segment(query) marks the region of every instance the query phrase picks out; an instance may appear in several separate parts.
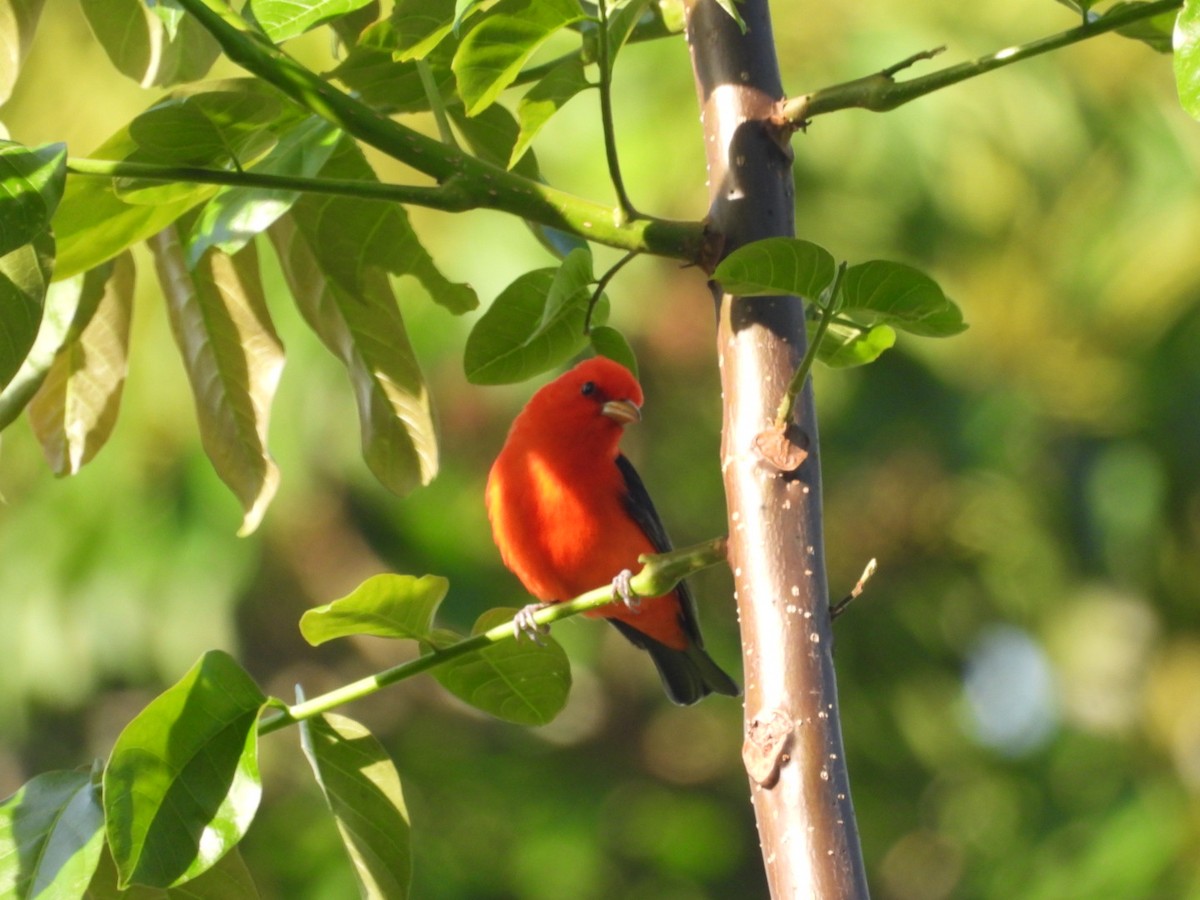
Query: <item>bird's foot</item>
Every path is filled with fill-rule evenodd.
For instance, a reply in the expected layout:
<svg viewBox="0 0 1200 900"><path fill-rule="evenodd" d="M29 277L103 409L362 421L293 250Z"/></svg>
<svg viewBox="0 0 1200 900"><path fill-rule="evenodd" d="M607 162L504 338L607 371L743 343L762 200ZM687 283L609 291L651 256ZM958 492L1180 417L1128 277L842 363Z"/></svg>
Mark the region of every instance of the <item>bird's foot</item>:
<svg viewBox="0 0 1200 900"><path fill-rule="evenodd" d="M541 647L546 645L543 636L549 634L549 626L538 623L534 618L535 614L546 607L546 603L533 603L520 609L513 619L514 637L518 641L523 637L528 638Z"/></svg>
<svg viewBox="0 0 1200 900"><path fill-rule="evenodd" d="M635 594L631 585L633 574L630 569L624 569L614 578L612 584L614 599L620 599L630 611L636 613L640 611L643 599Z"/></svg>

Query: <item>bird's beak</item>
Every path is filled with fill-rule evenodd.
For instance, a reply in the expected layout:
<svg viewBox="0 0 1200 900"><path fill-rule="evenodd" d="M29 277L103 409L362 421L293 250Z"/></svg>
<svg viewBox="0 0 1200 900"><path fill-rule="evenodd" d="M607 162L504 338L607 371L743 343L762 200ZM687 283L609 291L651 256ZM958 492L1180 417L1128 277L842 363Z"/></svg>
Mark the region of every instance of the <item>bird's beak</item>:
<svg viewBox="0 0 1200 900"><path fill-rule="evenodd" d="M639 422L641 418L640 408L630 400L613 400L604 403L601 409L602 414L622 425Z"/></svg>

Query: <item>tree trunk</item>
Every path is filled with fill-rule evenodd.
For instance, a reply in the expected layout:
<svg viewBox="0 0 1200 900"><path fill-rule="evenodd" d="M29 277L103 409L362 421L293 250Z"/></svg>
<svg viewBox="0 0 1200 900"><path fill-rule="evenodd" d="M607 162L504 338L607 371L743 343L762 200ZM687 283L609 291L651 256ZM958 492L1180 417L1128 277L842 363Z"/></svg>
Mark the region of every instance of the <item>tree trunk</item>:
<svg viewBox="0 0 1200 900"><path fill-rule="evenodd" d="M838 712L823 544L819 452L811 383L806 385L787 436L809 455L791 472L769 463L757 449L756 438L768 427L807 345L803 301L795 297L738 298L714 289L718 315L718 351L724 402L722 462L729 514L730 553L740 620L745 671L745 738L744 753L771 895L776 898L866 898L868 893L851 800ZM757 238L794 235L794 202L789 137L770 124L783 98L766 0L746 0L736 5L747 25L745 34L715 0L690 0L687 12L687 28L707 148L712 230L725 237L724 254Z"/></svg>

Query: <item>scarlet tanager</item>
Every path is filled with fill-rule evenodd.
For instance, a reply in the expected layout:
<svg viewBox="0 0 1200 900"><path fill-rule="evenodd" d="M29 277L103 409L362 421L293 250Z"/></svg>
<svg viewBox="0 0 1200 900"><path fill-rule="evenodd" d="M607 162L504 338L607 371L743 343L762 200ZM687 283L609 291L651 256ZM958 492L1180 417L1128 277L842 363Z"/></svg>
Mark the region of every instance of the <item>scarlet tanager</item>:
<svg viewBox="0 0 1200 900"><path fill-rule="evenodd" d="M671 544L642 481L618 447L625 425L641 420L642 390L633 375L618 363L599 356L583 362L536 392L515 420L489 475L485 498L494 538L504 561L531 594L544 604L564 601L611 581L616 585L638 566L638 555L669 551ZM672 702L690 705L711 692L737 696L740 689L703 649L693 598L686 584L681 581L668 595L609 605L590 614L604 616L631 642L650 653Z"/></svg>

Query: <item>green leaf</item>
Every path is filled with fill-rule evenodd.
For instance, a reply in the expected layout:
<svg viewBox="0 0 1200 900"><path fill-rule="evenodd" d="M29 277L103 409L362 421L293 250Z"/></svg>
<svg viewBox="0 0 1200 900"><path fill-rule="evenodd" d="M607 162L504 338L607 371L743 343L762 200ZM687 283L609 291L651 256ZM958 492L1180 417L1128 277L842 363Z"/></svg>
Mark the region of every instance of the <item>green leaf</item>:
<svg viewBox="0 0 1200 900"><path fill-rule="evenodd" d="M249 6L255 20L273 42L283 42L306 32L332 19L343 16L368 4L371 0L305 0L301 2L294 0L250 0Z"/></svg>
<svg viewBox="0 0 1200 900"><path fill-rule="evenodd" d="M182 10L173 4L161 3L148 4L140 0L82 0L83 11L96 38L118 70L144 87L166 86L203 78L220 53L220 47L194 16L182 16Z"/></svg>
<svg viewBox="0 0 1200 900"><path fill-rule="evenodd" d="M56 279L66 278L99 265L133 244L156 234L194 206L209 199L220 190L216 185L178 184L151 186L148 181L123 180L122 191L141 202L131 203L118 194L111 179L87 177L69 178L63 198L52 222L59 246L55 270ZM273 87L252 79L219 82L210 93L226 95L209 101L196 101L201 109L207 109L218 122L240 105L232 95L246 95L246 107L260 112L270 107L279 111L278 119L260 125L273 135L284 134L307 117L296 105L281 100ZM148 161L145 150L135 143L127 127L120 129L93 153L95 159ZM228 132L244 156L245 148L266 138L245 136L246 146L236 127ZM197 95L181 93L156 103L152 110L184 102L185 97ZM147 141L171 145L170 135L156 137L146 136Z"/></svg>
<svg viewBox="0 0 1200 900"><path fill-rule="evenodd" d="M518 105L517 117L520 124L519 135L513 146L506 164L511 170L524 155L541 128L574 96L591 86L584 73L582 60L571 58L557 65L526 93Z"/></svg>
<svg viewBox="0 0 1200 900"><path fill-rule="evenodd" d="M564 314L566 308L572 305L582 295L586 295L590 301L592 284L595 280L592 265L592 256L589 248L585 246L571 251L564 259L556 272L543 308L539 329L545 329Z"/></svg>
<svg viewBox="0 0 1200 900"><path fill-rule="evenodd" d="M835 322L826 331L822 339L817 358L824 364L834 368L846 368L871 363L895 344L896 332L888 325L880 324L869 328L841 325ZM811 341L815 322L809 325L809 336Z"/></svg>
<svg viewBox="0 0 1200 900"><path fill-rule="evenodd" d="M609 358L623 365L638 377L638 369L636 357L631 346L623 334L616 329L608 326L595 326L590 330L589 337L592 348L596 354Z"/></svg>
<svg viewBox="0 0 1200 900"><path fill-rule="evenodd" d="M848 267L841 286L842 303L840 313L864 324L885 324L913 334L932 337L944 337L959 333L966 328L959 307L947 298L934 280L912 267L896 262L877 260Z"/></svg>
<svg viewBox="0 0 1200 900"><path fill-rule="evenodd" d="M269 153L277 143L281 122L289 126L296 117L293 106L284 103L278 95L242 88L243 82L232 82L229 89L177 94L157 104L131 121L128 132L139 149L129 158L143 162L235 170L249 167ZM148 202L172 187L137 179L121 179L118 186L126 200Z"/></svg>
<svg viewBox="0 0 1200 900"><path fill-rule="evenodd" d="M345 60L330 73L372 107L388 113L407 113L427 111L430 107L429 99L413 59L396 60L395 56L400 39L392 22L386 19L366 29ZM450 64L458 42L450 39L443 41L422 57L428 63L431 75L443 99L448 101L455 96L455 80Z"/></svg>
<svg viewBox="0 0 1200 900"><path fill-rule="evenodd" d="M134 263L128 250L113 262L81 278L80 298L72 321L29 406L29 421L52 471L58 476L75 474L107 443L117 419L127 368L134 285Z"/></svg>
<svg viewBox="0 0 1200 900"><path fill-rule="evenodd" d="M398 0L390 18L396 32L395 59L402 61L425 58L451 33L455 25L455 0Z"/></svg>
<svg viewBox="0 0 1200 900"><path fill-rule="evenodd" d="M77 275L68 280L52 283L48 287L43 313L36 339L16 374L0 394L0 430L6 428L19 416L44 380L59 349L66 342L78 319L89 318L103 293L104 284L111 266L107 264L84 275Z"/></svg>
<svg viewBox="0 0 1200 900"><path fill-rule="evenodd" d="M78 897L83 895L98 864L104 844L104 821L98 786L88 771L54 771L36 776L0 804L0 896L17 900L32 898Z"/></svg>
<svg viewBox="0 0 1200 900"><path fill-rule="evenodd" d="M187 265L193 269L205 252L214 247L228 254L235 254L287 211L301 195L298 191L224 187L202 207L190 230L187 241ZM319 173L340 141L342 132L325 120L313 115L285 134L267 157L252 168L254 172L285 176L311 178Z"/></svg>
<svg viewBox="0 0 1200 900"><path fill-rule="evenodd" d="M128 724L117 739L103 776L107 836L122 887L132 883L162 888L188 881L211 867L241 839L253 819L262 792L258 768L256 722L266 698L248 674L227 653L211 650L177 683L155 699Z"/></svg>
<svg viewBox="0 0 1200 900"><path fill-rule="evenodd" d="M1143 42L1156 51L1162 53L1170 53L1172 49L1172 38L1177 16L1176 9L1147 18L1116 29L1116 33L1122 36ZM1118 2L1104 12L1100 19L1105 19L1134 7L1146 6L1145 0L1135 0L1135 2Z"/></svg>
<svg viewBox="0 0 1200 900"><path fill-rule="evenodd" d="M1179 12L1173 35L1174 59L1174 69L1177 89L1181 104L1185 111L1194 118L1200 119L1200 2L1196 0L1185 0L1183 9Z"/></svg>
<svg viewBox="0 0 1200 900"><path fill-rule="evenodd" d="M784 237L773 237L744 245L730 254L718 266L712 275L727 293L742 296L773 295L794 295L815 299L832 282L836 267L832 255L819 245L803 240Z"/></svg>
<svg viewBox="0 0 1200 900"><path fill-rule="evenodd" d="M493 105L475 116L467 116L462 107L456 104L447 108L447 112L465 139L472 152L480 158L495 165L503 167L507 165L518 137L519 127L515 119L507 109L499 105ZM515 166L515 171L527 178L541 180L540 171L534 154L528 154Z"/></svg>
<svg viewBox="0 0 1200 900"><path fill-rule="evenodd" d="M570 665L565 652L557 642L547 637L542 645L529 641L504 641L448 661L429 671L445 688L470 705L503 720L522 725L543 725L553 720L565 705L571 685ZM471 634L479 634L512 619L517 610L498 608L484 613L475 624Z"/></svg>
<svg viewBox="0 0 1200 900"><path fill-rule="evenodd" d="M334 819L358 880L362 897L402 900L408 896L412 865L409 820L398 772L381 743L360 723L337 714L326 714L300 723L302 745Z"/></svg>
<svg viewBox="0 0 1200 900"><path fill-rule="evenodd" d="M470 332L464 352L464 371L472 384L502 384L520 382L558 366L582 350L588 340L583 330L591 293L585 285L562 297L553 317L546 318L547 301L561 270L547 267L522 274L500 294ZM604 324L607 318L608 306L602 299L593 313L593 326Z"/></svg>
<svg viewBox="0 0 1200 900"><path fill-rule="evenodd" d="M310 644L316 646L339 637L364 634L390 638L426 640L432 630L434 616L450 585L446 578L428 575L419 577L395 574L381 574L369 578L347 596L308 610L300 618L300 631Z"/></svg>
<svg viewBox="0 0 1200 900"><path fill-rule="evenodd" d="M117 195L111 179L76 177L68 180L64 196L52 223L58 240L58 251L55 268L55 279L64 279L95 268L128 248L160 231L192 207L214 195L219 188L212 185L192 185L157 204L130 204ZM136 149L126 132L120 132L95 151L94 159L124 160Z"/></svg>
<svg viewBox="0 0 1200 900"><path fill-rule="evenodd" d="M451 65L458 79L459 90L468 114L475 115L493 103L499 94L514 81L524 64L542 44L563 27L583 19L584 15L577 0L501 0L480 18L462 40Z"/></svg>
<svg viewBox="0 0 1200 900"><path fill-rule="evenodd" d="M238 534L247 535L256 529L279 484L279 472L266 447L270 409L284 364L283 347L273 327L262 288L255 248L251 243L234 257L213 249L205 254L194 271L189 270L174 226L150 240L174 335L191 385L204 449L217 473L241 503L245 515Z"/></svg>
<svg viewBox="0 0 1200 900"><path fill-rule="evenodd" d="M38 335L54 256L54 238L47 232L43 232L30 243L16 248L0 258L0 389L4 389L20 370Z"/></svg>
<svg viewBox="0 0 1200 900"><path fill-rule="evenodd" d="M236 846L202 874L182 885L165 889L134 886L127 890L118 888L118 874L110 853L102 853L99 865L85 896L85 900L259 900L259 895L250 872Z"/></svg>
<svg viewBox="0 0 1200 900"><path fill-rule="evenodd" d="M45 0L4 0L0 5L0 33L4 51L0 55L0 106L9 100L20 70L32 42Z"/></svg>
<svg viewBox="0 0 1200 900"><path fill-rule="evenodd" d="M66 148L64 144L53 144L31 149L15 143L0 140L0 257L33 240L48 229L51 218L62 197L66 179Z"/></svg>

